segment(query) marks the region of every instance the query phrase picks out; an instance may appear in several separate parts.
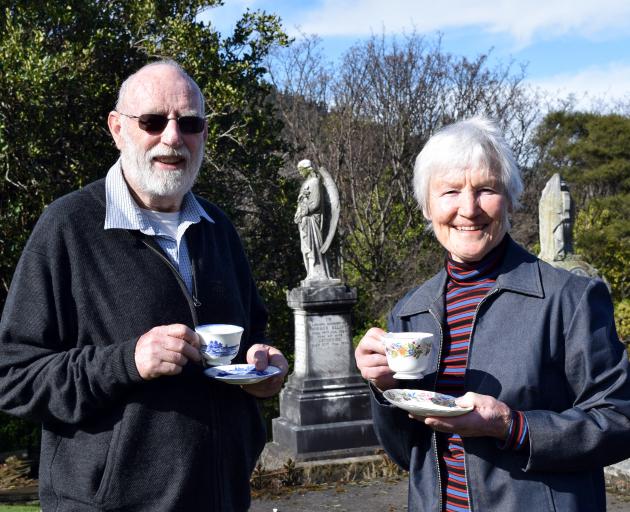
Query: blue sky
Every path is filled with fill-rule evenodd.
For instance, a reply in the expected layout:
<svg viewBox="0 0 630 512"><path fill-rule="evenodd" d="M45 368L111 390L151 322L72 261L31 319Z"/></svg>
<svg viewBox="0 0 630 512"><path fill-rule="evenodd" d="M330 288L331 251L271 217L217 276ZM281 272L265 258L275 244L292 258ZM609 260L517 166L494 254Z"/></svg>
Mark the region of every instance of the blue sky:
<svg viewBox="0 0 630 512"><path fill-rule="evenodd" d="M527 79L533 86L549 92L553 97L565 97L572 92L579 101L577 105L587 107L597 98L630 101L630 0L333 0L225 0L225 5L210 10L203 15L223 33L228 33L245 9L262 10L279 15L285 29L290 35L315 34L322 38L322 47L327 57L334 62L353 44L373 34L393 35L413 31L432 37L441 32L443 49L457 55L472 57L492 49L492 58L505 62L510 60L527 65Z"/></svg>

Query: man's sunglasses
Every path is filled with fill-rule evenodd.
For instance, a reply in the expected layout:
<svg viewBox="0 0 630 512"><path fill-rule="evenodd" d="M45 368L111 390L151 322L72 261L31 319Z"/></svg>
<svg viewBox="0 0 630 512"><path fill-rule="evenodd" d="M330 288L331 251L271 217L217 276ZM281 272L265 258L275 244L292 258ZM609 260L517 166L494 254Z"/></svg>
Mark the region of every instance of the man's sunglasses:
<svg viewBox="0 0 630 512"><path fill-rule="evenodd" d="M205 126L205 118L194 116L185 116L174 118L170 118L160 114L143 114L139 116L125 114L117 111L120 115L138 120L139 128L151 134L159 134L165 129L170 119L175 119L182 133L187 134L197 134L202 132Z"/></svg>

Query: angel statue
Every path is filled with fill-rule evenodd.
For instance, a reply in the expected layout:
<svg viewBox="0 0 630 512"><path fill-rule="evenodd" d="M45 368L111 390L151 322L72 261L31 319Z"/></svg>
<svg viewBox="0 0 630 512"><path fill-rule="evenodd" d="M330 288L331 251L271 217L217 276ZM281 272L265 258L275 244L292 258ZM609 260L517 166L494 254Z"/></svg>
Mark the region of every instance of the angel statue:
<svg viewBox="0 0 630 512"><path fill-rule="evenodd" d="M297 209L294 219L299 228L302 253L307 274L303 284L307 285L322 281L338 281L331 278L326 253L330 246L335 233L340 211L338 190L330 174L322 166L316 171L310 160L303 160L298 163L297 168L304 180L299 193L297 203Z"/></svg>

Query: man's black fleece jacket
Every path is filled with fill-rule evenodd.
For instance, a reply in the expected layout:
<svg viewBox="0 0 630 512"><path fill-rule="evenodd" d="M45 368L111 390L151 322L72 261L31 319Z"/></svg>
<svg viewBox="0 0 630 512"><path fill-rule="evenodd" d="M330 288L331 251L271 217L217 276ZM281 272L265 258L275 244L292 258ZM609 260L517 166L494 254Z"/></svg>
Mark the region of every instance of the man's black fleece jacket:
<svg viewBox="0 0 630 512"><path fill-rule="evenodd" d="M186 238L193 265L195 302L153 239L131 230L105 229L105 183L100 180L49 205L41 216L18 263L0 323L0 410L43 423L39 486L42 510L71 511L121 510L130 511L246 511L249 506L249 477L265 441L264 432L256 400L237 386L231 386L205 377L201 367L190 362L180 375L145 381L139 375L133 357L138 338L155 326L173 324L231 323L245 327L239 354L234 362L242 362L250 344L263 341L267 315L256 290L239 237L225 214L212 204L197 198L215 222L202 221L188 228Z"/></svg>

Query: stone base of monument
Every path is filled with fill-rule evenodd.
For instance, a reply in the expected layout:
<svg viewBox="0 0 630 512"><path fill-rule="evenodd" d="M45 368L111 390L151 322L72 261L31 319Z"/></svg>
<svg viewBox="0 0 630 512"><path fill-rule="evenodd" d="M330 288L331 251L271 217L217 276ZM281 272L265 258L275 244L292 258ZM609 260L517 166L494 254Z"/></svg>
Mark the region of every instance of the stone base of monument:
<svg viewBox="0 0 630 512"><path fill-rule="evenodd" d="M359 376L334 379L315 379L302 381L293 374L280 397L280 406L281 416L272 421L273 435L274 442L291 456L294 460L305 461L373 454L378 444L372 425L368 387Z"/></svg>
<svg viewBox="0 0 630 512"><path fill-rule="evenodd" d="M356 290L340 284L338 280L331 281L326 285L295 288L288 293L288 304L294 310L295 332L295 354L294 371L280 395L280 417L272 420L273 442L269 448L295 461L309 461L375 454L378 449L378 443L372 425L368 386L359 374L354 361L351 330L351 310L356 301Z"/></svg>
<svg viewBox="0 0 630 512"><path fill-rule="evenodd" d="M310 454L297 454L292 450L286 448L273 441L266 444L264 449L259 459L260 464L267 470L273 470L282 469L290 459L302 467L310 467L324 465L337 465L358 464L374 463L383 460L384 452L380 446L364 447L360 449L348 449L332 450L328 452L322 451Z"/></svg>

